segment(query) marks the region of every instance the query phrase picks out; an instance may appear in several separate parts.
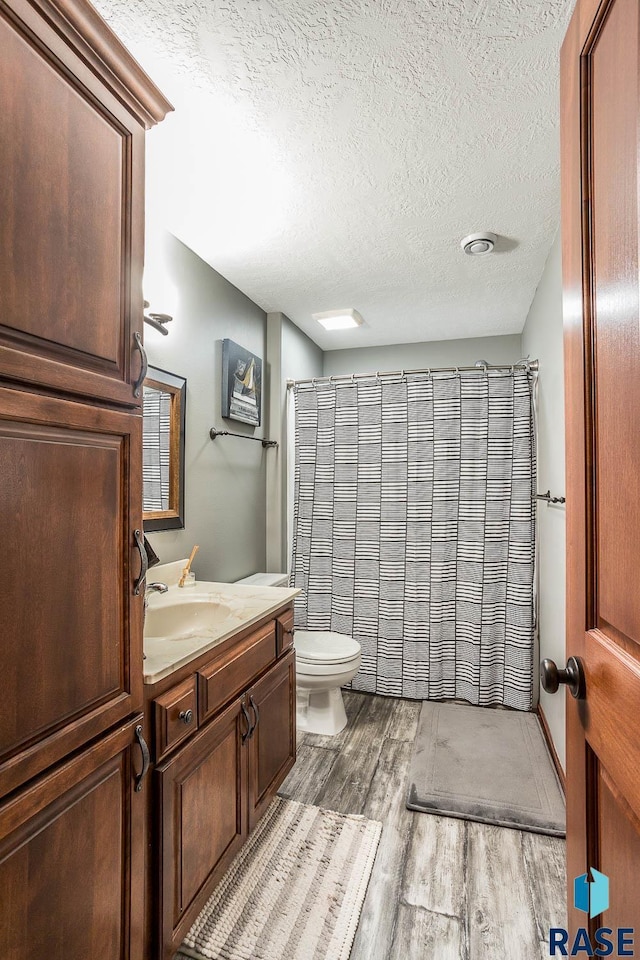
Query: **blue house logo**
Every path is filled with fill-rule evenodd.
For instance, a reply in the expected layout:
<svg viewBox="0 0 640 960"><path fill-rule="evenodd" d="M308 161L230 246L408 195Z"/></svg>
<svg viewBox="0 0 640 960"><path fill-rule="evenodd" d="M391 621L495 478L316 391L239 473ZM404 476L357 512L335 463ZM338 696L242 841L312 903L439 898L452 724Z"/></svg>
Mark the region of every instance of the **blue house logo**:
<svg viewBox="0 0 640 960"><path fill-rule="evenodd" d="M590 918L594 918L609 908L609 877L591 867L589 872L575 878L574 883L574 902L575 908L588 914Z"/></svg>
<svg viewBox="0 0 640 960"><path fill-rule="evenodd" d="M586 927L579 927L571 938L568 930L564 928L550 928L549 955L553 957L631 957L635 956L634 949L634 929L630 927L611 928L603 926L591 933ZM574 883L574 905L576 909L585 913L591 918L597 917L609 908L609 877L590 867L588 872L575 878Z"/></svg>

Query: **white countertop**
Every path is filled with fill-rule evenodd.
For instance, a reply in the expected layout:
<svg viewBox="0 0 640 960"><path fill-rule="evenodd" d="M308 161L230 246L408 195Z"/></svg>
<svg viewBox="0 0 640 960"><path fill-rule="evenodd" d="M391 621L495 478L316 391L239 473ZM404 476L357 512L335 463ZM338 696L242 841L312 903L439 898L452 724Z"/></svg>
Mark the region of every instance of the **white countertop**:
<svg viewBox="0 0 640 960"><path fill-rule="evenodd" d="M219 619L207 628L181 639L144 638L144 649L146 658L143 662L144 683L154 683L171 674L200 655L212 649L236 633L266 617L291 601L300 593L300 589L285 587L271 587L198 581L194 586L181 588L173 583L165 594L152 593L149 597L149 610L157 610L180 603L188 603L191 598L205 598L225 605ZM148 578L152 581L154 570Z"/></svg>

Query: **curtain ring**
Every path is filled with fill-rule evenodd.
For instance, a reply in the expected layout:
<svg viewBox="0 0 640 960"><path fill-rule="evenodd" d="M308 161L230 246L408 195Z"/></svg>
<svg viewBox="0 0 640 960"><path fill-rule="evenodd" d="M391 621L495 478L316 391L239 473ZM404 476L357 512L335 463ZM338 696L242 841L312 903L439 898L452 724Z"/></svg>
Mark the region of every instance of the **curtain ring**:
<svg viewBox="0 0 640 960"><path fill-rule="evenodd" d="M515 373L515 365L513 364L511 366L511 370L510 370L512 377Z"/></svg>
<svg viewBox="0 0 640 960"><path fill-rule="evenodd" d="M376 379L377 384L381 384L380 372L378 371L377 370L375 375Z"/></svg>
<svg viewBox="0 0 640 960"><path fill-rule="evenodd" d="M455 368L455 376L457 377L461 376L460 375L459 367L457 365Z"/></svg>
<svg viewBox="0 0 640 960"><path fill-rule="evenodd" d="M355 384L355 375L353 372L351 375L351 383L352 385Z"/></svg>

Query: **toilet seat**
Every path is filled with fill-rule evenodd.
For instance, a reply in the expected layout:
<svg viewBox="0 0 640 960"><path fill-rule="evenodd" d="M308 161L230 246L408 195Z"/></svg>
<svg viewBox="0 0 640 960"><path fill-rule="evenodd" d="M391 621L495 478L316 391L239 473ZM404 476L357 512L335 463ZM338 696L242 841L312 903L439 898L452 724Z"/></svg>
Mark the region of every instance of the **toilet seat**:
<svg viewBox="0 0 640 960"><path fill-rule="evenodd" d="M304 672L305 666L310 667L310 672L322 666L340 665L352 662L360 656L360 644L349 636L329 631L316 631L296 630L294 636L294 646L296 653L296 662L300 664Z"/></svg>
<svg viewBox="0 0 640 960"><path fill-rule="evenodd" d="M347 718L340 688L351 682L358 672L361 662L361 645L350 636L330 631L294 630L294 642L296 665L296 704L297 726L300 731L329 736L338 734L347 725Z"/></svg>

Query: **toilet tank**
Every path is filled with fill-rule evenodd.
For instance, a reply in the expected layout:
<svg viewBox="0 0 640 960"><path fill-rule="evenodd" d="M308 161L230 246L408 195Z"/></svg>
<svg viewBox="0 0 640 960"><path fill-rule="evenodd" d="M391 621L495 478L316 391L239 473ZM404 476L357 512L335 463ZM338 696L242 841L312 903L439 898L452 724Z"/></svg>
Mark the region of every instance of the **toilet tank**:
<svg viewBox="0 0 640 960"><path fill-rule="evenodd" d="M235 582L240 584L261 586L282 587L288 586L289 576L285 573L267 573L261 572L241 579Z"/></svg>

